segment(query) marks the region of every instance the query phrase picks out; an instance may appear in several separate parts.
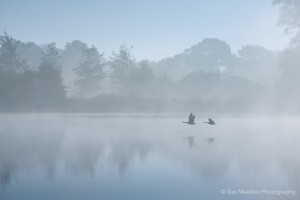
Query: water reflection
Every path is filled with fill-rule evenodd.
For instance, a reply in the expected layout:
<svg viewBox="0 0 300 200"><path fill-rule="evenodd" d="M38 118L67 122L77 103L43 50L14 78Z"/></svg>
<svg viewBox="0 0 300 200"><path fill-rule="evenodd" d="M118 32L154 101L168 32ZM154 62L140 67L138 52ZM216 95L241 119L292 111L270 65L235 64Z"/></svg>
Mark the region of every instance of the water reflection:
<svg viewBox="0 0 300 200"><path fill-rule="evenodd" d="M195 146L195 136L187 136L189 137L184 137L181 139L187 140L189 147L191 148Z"/></svg>
<svg viewBox="0 0 300 200"><path fill-rule="evenodd" d="M124 176L127 172L129 168L131 163L136 159L138 158L138 159L142 160L146 158L151 149L151 144L146 140L137 136L138 137L127 137L125 136L115 141L112 142L111 150L109 154L109 158L110 158L112 165L117 167L118 172L120 176Z"/></svg>
<svg viewBox="0 0 300 200"><path fill-rule="evenodd" d="M62 155L66 170L74 175L83 175L85 174L89 176L94 176L95 167L97 164L99 158L103 152L103 146L101 139L96 137L92 137L91 135L87 136L87 133L84 132L82 133L67 135L64 141L64 145L61 153Z"/></svg>
<svg viewBox="0 0 300 200"><path fill-rule="evenodd" d="M30 119L22 118L17 124L13 121L9 119L4 122L1 126L0 135L0 163L1 183L8 184L16 175L20 169L30 169L39 165L45 170L45 174L50 178L54 176L56 164L60 150L61 152L62 139L64 132L64 127L62 123L58 123L54 126L47 126L42 120L37 126L35 119Z"/></svg>
<svg viewBox="0 0 300 200"><path fill-rule="evenodd" d="M215 138L214 137L210 137L203 140L207 141L208 144L210 144L214 142L215 140Z"/></svg>
<svg viewBox="0 0 300 200"><path fill-rule="evenodd" d="M184 137L184 139L188 141L191 148L193 147L193 151L188 151L185 149L181 149L175 152L174 153L174 149L169 149L171 154L177 153L173 156L179 161L183 163L188 166L192 173L199 175L204 180L215 180L224 176L225 176L229 169L230 159L229 153L225 151L219 143L212 145L206 145L207 139L209 138L201 138L201 133L198 137L200 141L204 141L195 147L194 142L195 136ZM215 140L213 139L211 143Z"/></svg>
<svg viewBox="0 0 300 200"><path fill-rule="evenodd" d="M139 184L144 185L148 181L153 185L152 179L178 179L183 176L189 181L185 184L192 184L187 174L191 175L202 181L208 180L213 182L220 187L229 187L239 181L241 185L251 184L245 177L250 173L260 183L255 183L257 187L292 187L300 194L300 161L295 152L299 152L300 135L294 130L286 130L286 127L294 127L289 124L282 123L280 128L273 124L280 124L275 121L252 121L248 119L242 120L236 126L236 119L225 119L212 129L207 126L183 126L177 123L178 119L146 118L129 118L73 117L62 115L54 116L19 115L9 116L1 115L0 120L0 184L5 188L19 184L15 181L26 172L34 177L40 169L47 180L51 180L55 183L60 180L61 176L84 177L101 181L111 182L115 176L125 181L132 180L128 177L141 177ZM168 187L173 187L175 183L171 182ZM286 185L282 184L284 180L288 181ZM221 186L219 181L227 184ZM236 179L241 176L241 180Z"/></svg>
<svg viewBox="0 0 300 200"><path fill-rule="evenodd" d="M288 177L288 181L289 183L296 192L296 196L297 195L295 199L299 199L300 197L300 159L296 152L300 151L299 150L300 135L299 132L293 132L293 136L290 135L282 139L277 152L279 160L279 164L284 174Z"/></svg>
<svg viewBox="0 0 300 200"><path fill-rule="evenodd" d="M10 183L11 182L16 170L14 169L16 169L14 165L9 163L3 163L2 165L1 163L0 174L0 184L4 187Z"/></svg>

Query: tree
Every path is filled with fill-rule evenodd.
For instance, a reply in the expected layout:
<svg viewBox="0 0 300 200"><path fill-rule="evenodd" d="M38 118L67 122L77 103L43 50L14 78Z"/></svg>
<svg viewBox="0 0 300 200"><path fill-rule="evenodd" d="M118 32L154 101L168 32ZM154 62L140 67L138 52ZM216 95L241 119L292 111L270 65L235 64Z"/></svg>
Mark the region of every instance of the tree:
<svg viewBox="0 0 300 200"><path fill-rule="evenodd" d="M115 84L118 88L120 92L127 94L136 95L136 94L140 95L145 95L150 88L151 84L155 78L153 71L149 64L149 60L144 60L137 62L131 55L132 46L129 48L123 44L120 48L118 53L113 52L113 56L111 57L110 64L111 69L112 67L111 77Z"/></svg>
<svg viewBox="0 0 300 200"><path fill-rule="evenodd" d="M63 84L63 80L61 75L62 71L60 61L60 57L57 49L55 43L51 43L46 46L42 52L41 62L38 68L37 78L36 83L38 84L37 88L39 99L37 103L40 107L50 108L55 109L64 106L66 98L66 92L65 88Z"/></svg>
<svg viewBox="0 0 300 200"><path fill-rule="evenodd" d="M205 98L210 96L210 92L215 89L218 84L219 83L221 78L219 73L207 72L200 71L196 71L190 73L180 80L176 82L175 83L175 96L188 98L192 97L196 97L205 96ZM207 88L209 88L209 92Z"/></svg>
<svg viewBox="0 0 300 200"><path fill-rule="evenodd" d="M186 75L192 72L197 71L213 72L223 74L227 74L232 72L235 63L235 56L231 52L229 45L225 42L221 40L212 38L206 38L197 44L192 46L181 53L169 58L164 59L151 65L159 72L162 73L167 73L171 75L176 79L181 79Z"/></svg>
<svg viewBox="0 0 300 200"><path fill-rule="evenodd" d="M288 49L281 53L280 57L279 68L280 72L281 70L281 75L279 80L278 81L275 86L278 91L278 92L282 93L283 97L286 99L287 95L292 96L298 96L298 100L300 96L298 92L298 87L300 83L299 74L300 74L300 70L299 66L300 60L299 56L300 54L300 47L297 48L289 49Z"/></svg>
<svg viewBox="0 0 300 200"><path fill-rule="evenodd" d="M153 75L153 70L149 65L149 61L147 60L142 60L135 66L130 75L130 79L134 85L136 85L141 86L146 84L154 80L155 78L154 73Z"/></svg>
<svg viewBox="0 0 300 200"><path fill-rule="evenodd" d="M119 89L128 89L128 86L130 86L132 72L135 70L135 61L133 57L132 59L131 53L132 47L130 48L125 45L121 45L118 53L114 52L112 54L109 64L112 70L111 74L110 76L115 83L118 88L119 86Z"/></svg>
<svg viewBox="0 0 300 200"><path fill-rule="evenodd" d="M293 35L290 42L291 47L299 46L300 44L300 1L298 0L273 0L273 5L278 6L280 6L280 15L278 21L278 25L285 27L285 32Z"/></svg>
<svg viewBox="0 0 300 200"><path fill-rule="evenodd" d="M25 43L20 41L18 44L17 48L17 52L19 55L21 59L26 60L26 65L28 65L28 68L25 69L37 69L38 66L40 62L42 54L42 50L40 46L32 42L29 42Z"/></svg>
<svg viewBox="0 0 300 200"><path fill-rule="evenodd" d="M63 74L64 83L68 86L69 90L69 94L75 94L76 92L76 88L74 84L74 81L77 77L75 68L77 68L82 61L83 63L84 54L84 50L88 49L88 47L86 43L76 40L66 44L61 56L64 72L63 70L62 76Z"/></svg>
<svg viewBox="0 0 300 200"><path fill-rule="evenodd" d="M0 70L8 72L8 71L13 72L11 71L18 72L23 71L26 67L26 62L25 60L21 60L19 55L17 52L17 47L19 43L19 41L16 41L12 36L7 34L7 33L2 34L4 35L0 35L0 46L1 44L0 53Z"/></svg>
<svg viewBox="0 0 300 200"><path fill-rule="evenodd" d="M133 94L137 94L140 96L151 96L153 91L155 76L153 72L153 70L149 65L149 64L148 60L143 60L135 64L134 68L130 74L129 73L129 78L127 82L127 92Z"/></svg>
<svg viewBox="0 0 300 200"><path fill-rule="evenodd" d="M62 53L62 61L64 66L66 66L66 69L70 71L73 71L74 66L76 67L83 61L84 55L84 50L87 50L88 48L87 44L83 42L76 40L66 44L65 47L64 51Z"/></svg>
<svg viewBox="0 0 300 200"><path fill-rule="evenodd" d="M298 90L300 70L299 65L300 61L299 57L300 53L300 0L274 0L272 5L276 5L280 6L280 15L278 23L285 28L286 33L295 33L291 41L291 46L287 49L281 53L280 57L279 68L281 71L281 75L274 87L275 92L278 101L281 107L285 107L285 109L290 109L295 111L300 111L299 101L300 97Z"/></svg>
<svg viewBox="0 0 300 200"><path fill-rule="evenodd" d="M256 46L246 45L241 48L238 52L237 51L238 55L234 74L239 75L268 87L271 86L279 75L279 72L277 68L278 60L278 56L272 51L260 46Z"/></svg>
<svg viewBox="0 0 300 200"><path fill-rule="evenodd" d="M272 4L280 6L280 16L278 21L279 25L283 26L285 27L285 31L288 32L296 30L299 31L300 25L300 1L298 0L273 0Z"/></svg>
<svg viewBox="0 0 300 200"><path fill-rule="evenodd" d="M84 49L83 52L83 60L77 68L75 68L75 72L79 78L78 80L75 80L75 84L77 87L80 95L89 96L97 95L98 90L99 92L100 86L100 82L105 76L103 69L105 65L106 64L100 61L105 59L103 59L103 53L101 56L98 52L97 48L93 46L90 48Z"/></svg>
<svg viewBox="0 0 300 200"><path fill-rule="evenodd" d="M227 43L218 39L208 38L206 38L196 45L193 46L189 49L184 52L184 53L187 57L187 61L192 65L193 65L195 69L204 71L221 72L226 71L230 71L233 66L234 59L229 46Z"/></svg>
<svg viewBox="0 0 300 200"><path fill-rule="evenodd" d="M18 79L20 73L24 72L26 68L26 62L23 60L21 60L16 50L19 43L11 36L6 33L2 34L4 35L0 35L0 46L1 44L0 51L0 110L10 110L14 108L16 101L20 100L18 93L18 87L25 84L20 83Z"/></svg>

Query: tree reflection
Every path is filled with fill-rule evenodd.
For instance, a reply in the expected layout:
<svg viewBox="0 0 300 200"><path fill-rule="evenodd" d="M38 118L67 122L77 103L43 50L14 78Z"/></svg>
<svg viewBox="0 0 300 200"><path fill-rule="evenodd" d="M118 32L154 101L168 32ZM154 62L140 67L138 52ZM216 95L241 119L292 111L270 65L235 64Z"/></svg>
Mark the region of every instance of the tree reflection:
<svg viewBox="0 0 300 200"><path fill-rule="evenodd" d="M103 146L100 139L96 137L88 137L83 133L79 133L81 134L76 134L72 135L72 138L68 138L65 143L64 145L64 149L62 153L64 157L65 166L67 170L71 172L74 175L86 174L92 177L94 175L95 167L97 164L98 159L101 155L103 150Z"/></svg>
<svg viewBox="0 0 300 200"><path fill-rule="evenodd" d="M112 162L112 164L116 166L118 170L120 176L124 176L127 172L129 168L132 163L136 158L145 159L148 153L150 152L151 148L151 144L146 140L140 137L132 137L130 138L122 138L112 144L112 148L111 152L109 156Z"/></svg>

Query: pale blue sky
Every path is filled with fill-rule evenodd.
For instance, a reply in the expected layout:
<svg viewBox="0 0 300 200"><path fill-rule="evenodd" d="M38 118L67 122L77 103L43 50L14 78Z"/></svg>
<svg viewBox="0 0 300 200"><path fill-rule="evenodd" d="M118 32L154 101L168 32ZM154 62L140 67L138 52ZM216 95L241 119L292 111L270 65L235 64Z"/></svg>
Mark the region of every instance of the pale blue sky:
<svg viewBox="0 0 300 200"><path fill-rule="evenodd" d="M146 58L155 60L176 54L207 37L219 38L227 42L235 53L243 45L249 44L256 45L261 45L273 50L279 50L286 47L290 37L283 34L283 29L277 26L278 8L271 6L271 0L170 0L55 0L0 0L0 31L4 30L11 34L17 39L24 41L31 41L41 44L55 41L58 47L63 47L65 43L76 39L83 41L90 45L94 44L101 52L106 52L106 56L110 55L111 51L116 50L123 43L134 46L133 54L138 59Z"/></svg>

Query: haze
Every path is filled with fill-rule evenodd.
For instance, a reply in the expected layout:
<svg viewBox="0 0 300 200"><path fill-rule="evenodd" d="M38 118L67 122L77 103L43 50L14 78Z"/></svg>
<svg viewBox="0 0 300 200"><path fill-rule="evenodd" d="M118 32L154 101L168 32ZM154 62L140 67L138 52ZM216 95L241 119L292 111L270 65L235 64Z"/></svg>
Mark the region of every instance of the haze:
<svg viewBox="0 0 300 200"><path fill-rule="evenodd" d="M284 36L282 30L276 26L279 12L277 7L272 7L269 0L241 1L237 0L221 1L216 0L208 1L199 0L175 1L170 0L162 1L145 1L133 0L125 1L119 0L105 1L101 0L75 1L68 0L62 1L57 0L51 1L28 0L24 1L8 0L2 0L0 10L0 30L4 30L14 35L14 37L25 42L31 41L41 45L51 42L56 42L58 48L63 48L66 43L75 40L83 41L90 45L95 45L99 50L107 55L124 43L134 46L133 54L138 59L159 60L176 54L207 37L218 38L227 42L235 53L245 44L260 45L272 50L280 50L287 46L290 36Z"/></svg>
<svg viewBox="0 0 300 200"><path fill-rule="evenodd" d="M0 85L0 200L83 200L166 200L233 199L300 200L300 160L298 155L300 139L300 78L300 0L170 1L99 1L1 0L0 5ZM256 195L246 193L235 195L227 191L253 191L264 191Z"/></svg>

